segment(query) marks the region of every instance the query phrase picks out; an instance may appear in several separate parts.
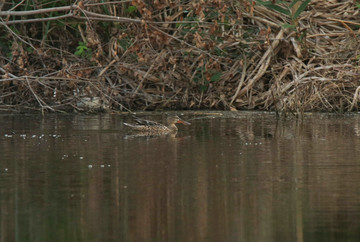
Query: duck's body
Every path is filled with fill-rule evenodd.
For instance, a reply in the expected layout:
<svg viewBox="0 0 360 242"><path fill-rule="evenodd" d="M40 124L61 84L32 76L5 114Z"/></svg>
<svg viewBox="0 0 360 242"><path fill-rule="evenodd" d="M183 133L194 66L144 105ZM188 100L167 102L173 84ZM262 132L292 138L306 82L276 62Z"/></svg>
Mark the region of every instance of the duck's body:
<svg viewBox="0 0 360 242"><path fill-rule="evenodd" d="M165 134L169 133L176 132L178 129L175 124L180 123L186 125L190 125L190 123L185 121L181 119L177 116L169 116L167 119L167 123L166 125L152 121L137 118L135 119L136 123L134 124L125 123L123 124L131 128L132 130L143 133L147 133L150 135L155 134L159 135L160 134Z"/></svg>

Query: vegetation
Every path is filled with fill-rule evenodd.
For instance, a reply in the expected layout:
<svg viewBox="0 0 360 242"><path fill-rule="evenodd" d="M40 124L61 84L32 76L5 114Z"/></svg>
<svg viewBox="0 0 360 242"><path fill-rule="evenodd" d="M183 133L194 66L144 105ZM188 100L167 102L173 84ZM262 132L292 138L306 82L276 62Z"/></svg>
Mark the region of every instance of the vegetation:
<svg viewBox="0 0 360 242"><path fill-rule="evenodd" d="M35 1L5 2L0 8L0 75L0 110L80 111L117 110L192 109L205 108L234 110L249 109L282 111L288 112L321 111L341 112L358 110L360 87L359 54L359 2L352 0L312 1L308 0L279 1L253 0L226 1L212 0L184 1L179 0L167 1L163 0L81 1L53 0Z"/></svg>

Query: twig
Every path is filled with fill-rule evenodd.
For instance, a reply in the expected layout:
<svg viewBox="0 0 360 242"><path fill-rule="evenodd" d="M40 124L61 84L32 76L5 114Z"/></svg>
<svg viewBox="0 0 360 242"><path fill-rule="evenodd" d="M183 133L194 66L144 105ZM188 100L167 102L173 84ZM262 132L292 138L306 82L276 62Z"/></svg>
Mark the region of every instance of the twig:
<svg viewBox="0 0 360 242"><path fill-rule="evenodd" d="M357 104L359 99L360 86L359 85L356 89L356 91L355 91L351 105L348 110L348 111L352 111L355 105L356 105L357 108Z"/></svg>
<svg viewBox="0 0 360 242"><path fill-rule="evenodd" d="M234 102L238 95L239 91L240 91L246 76L247 63L245 58L244 60L243 67L240 80L235 93L231 100L230 105L231 106L233 102Z"/></svg>
<svg viewBox="0 0 360 242"><path fill-rule="evenodd" d="M32 88L28 79L26 75L25 78L27 82L29 88L32 93L37 101L38 101L39 105L41 106L42 110L45 108L47 108L53 111L56 111L53 108L48 105L40 98L38 96L34 91Z"/></svg>
<svg viewBox="0 0 360 242"><path fill-rule="evenodd" d="M6 73L11 77L13 77L10 79L16 79L20 78L8 72L4 69L0 67L0 71L4 72L2 73ZM2 79L2 81L4 80L6 79Z"/></svg>
<svg viewBox="0 0 360 242"><path fill-rule="evenodd" d="M284 33L283 29L281 29L276 37L276 40L270 45L268 49L263 56L256 67L248 78L249 79L248 83L238 94L238 95L233 97L233 99L234 99L245 94L252 87L256 81L260 79L264 74L269 65L271 59L271 55L270 55L273 51L278 45L280 41L278 40L282 38ZM250 79L250 77L256 72L255 76Z"/></svg>
<svg viewBox="0 0 360 242"><path fill-rule="evenodd" d="M0 16L19 16L34 15L52 12L69 11L73 9L77 9L79 7L76 5L70 5L72 6L67 6L48 8L40 9L36 10L18 11L0 11Z"/></svg>
<svg viewBox="0 0 360 242"><path fill-rule="evenodd" d="M42 18L30 19L16 20L12 20L4 22L4 24L8 25L17 24L31 23L38 22L44 22L58 20L72 17L75 15L72 13L70 13L68 14L63 15L59 16L51 17Z"/></svg>
<svg viewBox="0 0 360 242"><path fill-rule="evenodd" d="M24 0L23 0L17 4L12 8L8 11L13 11L14 10L24 2L26 1Z"/></svg>

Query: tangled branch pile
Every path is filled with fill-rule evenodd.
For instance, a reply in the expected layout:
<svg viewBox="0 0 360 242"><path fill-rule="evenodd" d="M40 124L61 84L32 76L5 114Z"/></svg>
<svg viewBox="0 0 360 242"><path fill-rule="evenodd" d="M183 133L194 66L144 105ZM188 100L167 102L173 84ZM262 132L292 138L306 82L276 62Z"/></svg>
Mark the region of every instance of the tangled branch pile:
<svg viewBox="0 0 360 242"><path fill-rule="evenodd" d="M0 41L0 110L38 109L55 111L72 110L84 111L104 109L115 110L194 109L202 108L225 109L251 109L293 112L316 111L357 111L360 98L359 43L359 6L352 0L282 1L282 5L274 2L243 0L237 1L203 0L195 1L165 0L97 1L78 2L46 0L34 6L23 0L18 5L5 2L0 13L1 34Z"/></svg>

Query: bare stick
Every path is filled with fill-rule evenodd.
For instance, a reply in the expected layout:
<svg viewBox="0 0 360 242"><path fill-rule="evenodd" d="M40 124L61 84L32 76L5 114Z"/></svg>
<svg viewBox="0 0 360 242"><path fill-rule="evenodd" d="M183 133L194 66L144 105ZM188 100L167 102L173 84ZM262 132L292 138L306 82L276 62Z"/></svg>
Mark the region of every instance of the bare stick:
<svg viewBox="0 0 360 242"><path fill-rule="evenodd" d="M248 81L248 83L238 94L238 95L233 97L233 99L243 95L253 86L255 82L259 80L264 74L269 65L271 59L271 55L270 55L273 51L278 45L280 41L278 40L282 38L284 33L283 29L281 29L276 37L276 39L271 45L265 53L254 70L248 78L248 80L251 76L255 74L255 76Z"/></svg>
<svg viewBox="0 0 360 242"><path fill-rule="evenodd" d="M233 102L234 102L237 97L240 90L243 85L246 75L246 71L247 67L246 58L243 64L243 67L240 81L235 93L230 103L230 107L231 106Z"/></svg>
<svg viewBox="0 0 360 242"><path fill-rule="evenodd" d="M30 90L34 96L35 98L38 102L42 109L43 110L45 108L47 108L53 111L56 111L48 105L40 98L39 98L32 88L29 81L27 77L25 75L25 78L27 82L28 86Z"/></svg>

